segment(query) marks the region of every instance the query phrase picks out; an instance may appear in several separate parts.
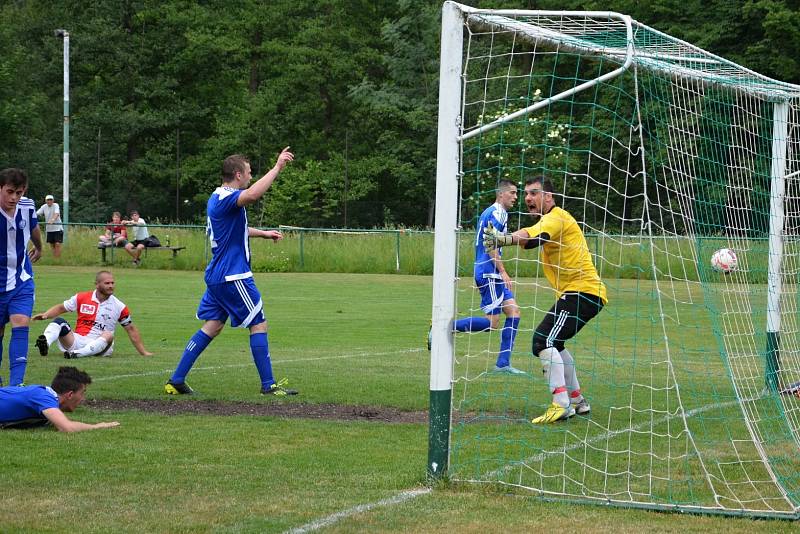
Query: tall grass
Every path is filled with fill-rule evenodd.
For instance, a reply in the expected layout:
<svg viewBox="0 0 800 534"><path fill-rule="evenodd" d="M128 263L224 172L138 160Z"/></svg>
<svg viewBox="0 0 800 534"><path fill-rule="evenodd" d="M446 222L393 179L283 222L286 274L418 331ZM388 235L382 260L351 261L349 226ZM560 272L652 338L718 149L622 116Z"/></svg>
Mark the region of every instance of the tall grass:
<svg viewBox="0 0 800 534"><path fill-rule="evenodd" d="M251 261L254 272L298 272L432 275L433 270L434 237L432 232L405 230L344 231L311 229L284 230L284 239L278 242L251 238ZM587 241L602 277L628 279L676 279L717 281L720 276L711 272L708 263L714 250L732 245L726 238L704 238L588 235ZM175 258L167 250L148 250L140 268L153 269L204 270L211 253L203 227L150 225L150 230L166 245L185 247ZM91 266L100 264L100 252L97 248L98 235L103 232L103 226L81 226L71 227L60 260L55 260L47 248L40 263L47 265ZM766 280L767 241L754 239L746 240L739 239L735 246L744 274L743 282L758 283ZM526 250L513 247L503 250L508 271L519 277L542 277L538 250ZM475 232L462 232L458 240L458 276L469 277L473 271ZM123 249L106 250L109 265L132 267L131 258ZM793 257L792 244L788 244L788 256Z"/></svg>

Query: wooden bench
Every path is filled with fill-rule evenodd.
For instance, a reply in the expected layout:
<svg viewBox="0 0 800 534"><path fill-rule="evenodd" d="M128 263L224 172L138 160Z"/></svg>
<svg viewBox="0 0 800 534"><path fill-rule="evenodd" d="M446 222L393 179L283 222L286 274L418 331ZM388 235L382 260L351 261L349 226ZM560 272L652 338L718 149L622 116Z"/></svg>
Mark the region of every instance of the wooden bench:
<svg viewBox="0 0 800 534"><path fill-rule="evenodd" d="M157 247L145 247L144 252L145 258L149 250L170 250L172 253L172 259L174 260L180 251L185 249L185 246L161 246ZM111 248L111 261L113 261L114 253L114 248L124 248L122 247L114 247L114 245L98 243L97 247L100 251L102 263L108 263L106 250Z"/></svg>

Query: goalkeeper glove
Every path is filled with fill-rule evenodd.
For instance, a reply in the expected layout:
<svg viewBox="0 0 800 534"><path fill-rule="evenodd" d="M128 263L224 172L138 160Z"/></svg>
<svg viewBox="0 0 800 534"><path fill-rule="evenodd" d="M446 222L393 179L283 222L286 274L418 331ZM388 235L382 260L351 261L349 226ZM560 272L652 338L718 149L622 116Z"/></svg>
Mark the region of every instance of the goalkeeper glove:
<svg viewBox="0 0 800 534"><path fill-rule="evenodd" d="M508 246L513 244L513 236L510 234L504 234L496 229L490 221L484 231L483 238L483 244L486 251L489 252L504 246Z"/></svg>

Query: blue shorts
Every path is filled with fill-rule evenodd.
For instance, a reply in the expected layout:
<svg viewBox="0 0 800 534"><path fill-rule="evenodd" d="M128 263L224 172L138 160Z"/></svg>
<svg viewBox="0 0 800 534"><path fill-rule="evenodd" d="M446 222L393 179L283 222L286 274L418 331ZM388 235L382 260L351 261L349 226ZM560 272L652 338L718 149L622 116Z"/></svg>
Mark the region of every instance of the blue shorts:
<svg viewBox="0 0 800 534"><path fill-rule="evenodd" d="M34 306L34 290L35 288L33 279L29 279L16 287L10 291L0 292L0 325L4 325L8 323L10 319L10 315L19 314L31 317Z"/></svg>
<svg viewBox="0 0 800 534"><path fill-rule="evenodd" d="M263 305L260 294L252 277L249 278L216 284L208 285L198 307L197 318L201 320L217 320L224 323L230 316L231 326L248 328L266 321L263 311Z"/></svg>
<svg viewBox="0 0 800 534"><path fill-rule="evenodd" d="M502 305L504 301L514 299L513 293L505 285L504 281L500 278L474 278L481 295L481 308L486 315L496 315L501 313Z"/></svg>

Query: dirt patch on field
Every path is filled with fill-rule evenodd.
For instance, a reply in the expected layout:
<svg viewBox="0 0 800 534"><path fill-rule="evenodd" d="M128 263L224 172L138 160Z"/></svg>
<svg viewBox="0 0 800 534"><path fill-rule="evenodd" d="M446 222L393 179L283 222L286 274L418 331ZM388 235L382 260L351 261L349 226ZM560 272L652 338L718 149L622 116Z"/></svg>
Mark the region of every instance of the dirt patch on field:
<svg viewBox="0 0 800 534"><path fill-rule="evenodd" d="M204 400L173 400L133 399L129 400L109 399L94 399L85 401L84 406L94 410L111 411L134 410L165 415L201 415L234 416L242 415L351 421L370 421L388 423L427 423L428 413L421 411L404 411L387 407L329 404L310 404L294 402L267 402L263 403L227 402Z"/></svg>

